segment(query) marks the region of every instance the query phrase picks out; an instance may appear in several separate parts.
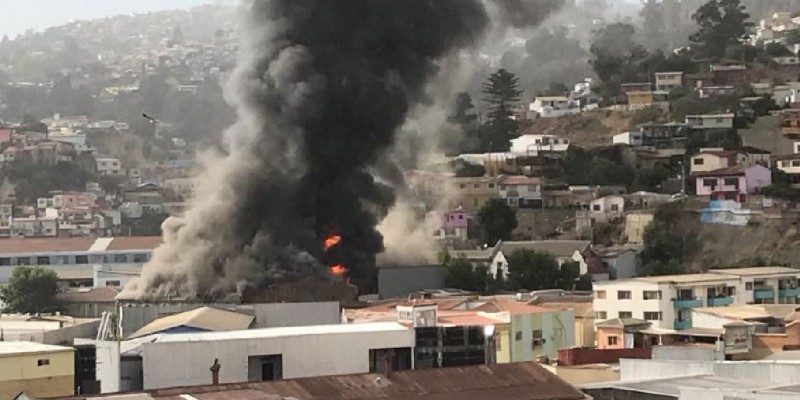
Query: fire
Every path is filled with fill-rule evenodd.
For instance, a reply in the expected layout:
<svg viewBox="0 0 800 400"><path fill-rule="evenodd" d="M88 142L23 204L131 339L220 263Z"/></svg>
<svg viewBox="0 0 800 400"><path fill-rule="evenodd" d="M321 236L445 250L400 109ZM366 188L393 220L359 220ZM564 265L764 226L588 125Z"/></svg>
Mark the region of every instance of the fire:
<svg viewBox="0 0 800 400"><path fill-rule="evenodd" d="M330 250L333 247L340 243L342 239L340 235L329 235L325 240L323 244L323 250L326 251Z"/></svg>
<svg viewBox="0 0 800 400"><path fill-rule="evenodd" d="M336 264L338 265L333 265L329 267L329 269L332 275L337 277L341 277L347 274L347 269L344 265Z"/></svg>

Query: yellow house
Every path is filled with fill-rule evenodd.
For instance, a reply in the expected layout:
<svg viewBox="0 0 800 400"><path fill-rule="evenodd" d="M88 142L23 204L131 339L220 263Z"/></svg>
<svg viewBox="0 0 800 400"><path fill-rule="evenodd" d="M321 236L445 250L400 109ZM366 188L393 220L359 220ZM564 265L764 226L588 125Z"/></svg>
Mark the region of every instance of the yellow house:
<svg viewBox="0 0 800 400"><path fill-rule="evenodd" d="M0 399L11 399L23 392L31 396L38 398L69 396L74 395L74 349L69 347L49 345L30 342L0 342Z"/></svg>

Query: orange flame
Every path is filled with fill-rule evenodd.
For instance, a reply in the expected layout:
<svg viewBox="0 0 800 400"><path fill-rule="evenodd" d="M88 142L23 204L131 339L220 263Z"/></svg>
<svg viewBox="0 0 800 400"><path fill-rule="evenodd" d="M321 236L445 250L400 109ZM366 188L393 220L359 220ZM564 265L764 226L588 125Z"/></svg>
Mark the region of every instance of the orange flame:
<svg viewBox="0 0 800 400"><path fill-rule="evenodd" d="M333 247L340 243L342 239L340 235L329 235L325 240L323 244L323 250L326 251L330 250Z"/></svg>
<svg viewBox="0 0 800 400"><path fill-rule="evenodd" d="M337 264L338 265L333 265L329 267L330 272L333 276L340 277L344 276L347 272L347 268L343 265Z"/></svg>

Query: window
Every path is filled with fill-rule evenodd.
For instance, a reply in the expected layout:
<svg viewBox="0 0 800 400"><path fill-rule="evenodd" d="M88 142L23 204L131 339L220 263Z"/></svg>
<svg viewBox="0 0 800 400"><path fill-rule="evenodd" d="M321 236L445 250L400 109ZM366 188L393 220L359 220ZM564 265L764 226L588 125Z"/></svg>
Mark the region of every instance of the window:
<svg viewBox="0 0 800 400"><path fill-rule="evenodd" d="M697 158L693 159L693 164L696 165L703 165L704 163L704 159L700 158Z"/></svg>
<svg viewBox="0 0 800 400"><path fill-rule="evenodd" d="M480 188L480 184L476 183L473 186L474 189L478 189Z"/></svg>
<svg viewBox="0 0 800 400"><path fill-rule="evenodd" d="M737 188L738 190L739 183L739 179L737 178L725 178L724 181L724 185L727 186L733 186Z"/></svg>
<svg viewBox="0 0 800 400"><path fill-rule="evenodd" d="M493 183L489 183L488 186L490 188L495 188L495 184Z"/></svg>
<svg viewBox="0 0 800 400"><path fill-rule="evenodd" d="M31 262L29 257L21 257L17 258L17 265L30 265Z"/></svg>
<svg viewBox="0 0 800 400"><path fill-rule="evenodd" d="M618 316L618 318L632 318L632 312L628 311L619 311Z"/></svg>
<svg viewBox="0 0 800 400"><path fill-rule="evenodd" d="M602 205L596 204L592 206L594 212L595 211L601 211L601 206Z"/></svg>
<svg viewBox="0 0 800 400"><path fill-rule="evenodd" d="M136 263L141 263L146 261L147 257L147 255L145 254L134 254L133 258L133 262Z"/></svg>
<svg viewBox="0 0 800 400"><path fill-rule="evenodd" d="M78 264L88 264L88 256L86 255L79 255L75 257L75 263Z"/></svg>
<svg viewBox="0 0 800 400"><path fill-rule="evenodd" d="M517 331L515 334L515 340L518 341L522 340L522 331Z"/></svg>
<svg viewBox="0 0 800 400"><path fill-rule="evenodd" d="M661 321L662 319L662 312L644 312L644 319L650 321Z"/></svg>
<svg viewBox="0 0 800 400"><path fill-rule="evenodd" d="M746 282L745 285L745 289L748 291L752 291L753 289L753 283L751 282Z"/></svg>
<svg viewBox="0 0 800 400"><path fill-rule="evenodd" d="M606 291L604 290L597 290L599 291L595 291L595 298L598 299L606 299Z"/></svg>
<svg viewBox="0 0 800 400"><path fill-rule="evenodd" d="M606 320L607 318L607 312L605 311L596 311L595 314L595 318L599 320Z"/></svg>
<svg viewBox="0 0 800 400"><path fill-rule="evenodd" d="M49 265L50 263L50 258L46 256L40 256L36 258L36 261L37 265Z"/></svg>
<svg viewBox="0 0 800 400"><path fill-rule="evenodd" d="M716 117L715 122L719 124L723 123L724 119L723 121L723 118L717 118Z"/></svg>
<svg viewBox="0 0 800 400"><path fill-rule="evenodd" d="M660 300L661 298L661 291L644 291L643 294L643 299L646 300Z"/></svg>
<svg viewBox="0 0 800 400"><path fill-rule="evenodd" d="M703 186L708 187L715 187L717 184L717 179L703 179Z"/></svg>
<svg viewBox="0 0 800 400"><path fill-rule="evenodd" d="M531 191L533 192L537 191L537 185L528 185L527 189L529 190L527 191Z"/></svg>
<svg viewBox="0 0 800 400"><path fill-rule="evenodd" d="M460 189L464 189L466 188L466 184L460 184L459 187L460 185Z"/></svg>
<svg viewBox="0 0 800 400"><path fill-rule="evenodd" d="M606 339L608 339L608 344L609 346L613 346L617 345L617 336L610 336Z"/></svg>
<svg viewBox="0 0 800 400"><path fill-rule="evenodd" d="M546 340L542 337L543 335L542 330L533 330L532 333L532 348L535 348L544 344Z"/></svg>
<svg viewBox="0 0 800 400"><path fill-rule="evenodd" d="M37 361L37 365L40 366L45 366L50 365L50 360L48 359L38 359Z"/></svg>
<svg viewBox="0 0 800 400"><path fill-rule="evenodd" d="M736 291L736 288L734 287L727 287L726 286L725 291L726 296L730 297L735 295Z"/></svg>
<svg viewBox="0 0 800 400"><path fill-rule="evenodd" d="M116 254L118 255L114 255L114 262L117 263L123 263L127 262L127 255L123 254Z"/></svg>
<svg viewBox="0 0 800 400"><path fill-rule="evenodd" d="M619 205L617 204L612 204L611 206L611 210L614 211L619 211Z"/></svg>
<svg viewBox="0 0 800 400"><path fill-rule="evenodd" d="M794 167L800 167L800 160L794 160L791 162L791 166Z"/></svg>
<svg viewBox="0 0 800 400"><path fill-rule="evenodd" d="M121 282L118 280L108 280L105 282L105 286L110 287L117 287L121 286Z"/></svg>
<svg viewBox="0 0 800 400"><path fill-rule="evenodd" d="M7 266L11 265L11 261L10 258L0 258L0 266Z"/></svg>
<svg viewBox="0 0 800 400"><path fill-rule="evenodd" d="M618 300L628 300L632 298L631 293L631 291L618 291Z"/></svg>

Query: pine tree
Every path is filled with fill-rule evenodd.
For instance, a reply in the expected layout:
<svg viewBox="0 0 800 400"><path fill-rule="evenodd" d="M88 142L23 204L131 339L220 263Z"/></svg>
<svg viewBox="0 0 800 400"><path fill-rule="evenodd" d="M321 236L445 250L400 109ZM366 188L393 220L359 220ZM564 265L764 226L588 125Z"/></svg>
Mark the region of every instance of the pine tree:
<svg viewBox="0 0 800 400"><path fill-rule="evenodd" d="M711 0L699 8L692 17L698 26L698 31L689 38L695 45L700 56L718 60L724 57L728 46L738 44L741 40L746 38L748 29L754 25L749 20L750 16L746 11L740 0Z"/></svg>
<svg viewBox="0 0 800 400"><path fill-rule="evenodd" d="M488 105L488 116L486 127L483 132L482 147L483 151L507 151L510 147L510 140L518 134L518 123L513 118L514 108L521 99L522 92L519 87L518 77L503 68L489 76L482 89L484 100Z"/></svg>

